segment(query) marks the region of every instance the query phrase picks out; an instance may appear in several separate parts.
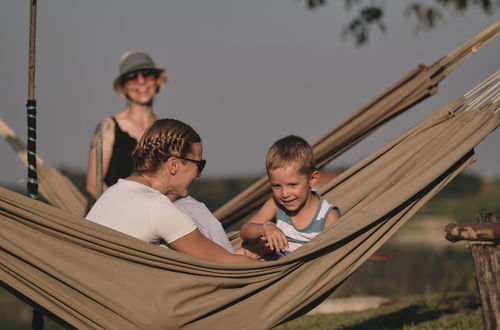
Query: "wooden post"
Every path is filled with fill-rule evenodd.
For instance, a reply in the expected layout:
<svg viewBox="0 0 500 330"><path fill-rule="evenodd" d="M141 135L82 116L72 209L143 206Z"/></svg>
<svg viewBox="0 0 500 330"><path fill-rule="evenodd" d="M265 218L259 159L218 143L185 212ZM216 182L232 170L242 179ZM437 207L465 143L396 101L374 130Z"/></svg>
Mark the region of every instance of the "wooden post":
<svg viewBox="0 0 500 330"><path fill-rule="evenodd" d="M476 223L462 225L454 224L448 224L445 228L445 238L453 242L461 240L468 240L474 264L477 285L481 300L483 320L483 327L487 330L500 329L500 227L500 211L484 213L478 215Z"/></svg>
<svg viewBox="0 0 500 330"><path fill-rule="evenodd" d="M498 241L487 243L472 243L470 248L473 258L478 288L480 294L481 300L483 320L483 327L488 330L495 329L500 329L500 246ZM489 213L481 213L477 218L478 224L496 224L497 227L500 226L500 212L493 212Z"/></svg>

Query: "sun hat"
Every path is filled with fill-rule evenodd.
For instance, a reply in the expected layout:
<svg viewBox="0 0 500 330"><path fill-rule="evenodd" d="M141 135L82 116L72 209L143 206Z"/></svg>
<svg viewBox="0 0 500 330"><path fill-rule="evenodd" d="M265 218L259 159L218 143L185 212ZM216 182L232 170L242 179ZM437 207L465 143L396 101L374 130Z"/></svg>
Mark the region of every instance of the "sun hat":
<svg viewBox="0 0 500 330"><path fill-rule="evenodd" d="M167 75L165 69L158 67L156 67L152 58L150 55L143 51L130 51L123 54L121 58L119 67L120 71L119 75L114 81L113 88L116 94L126 99L122 84L122 77L126 74L136 71L144 69L154 69L159 71L158 84L158 91L162 89L165 85L167 81Z"/></svg>

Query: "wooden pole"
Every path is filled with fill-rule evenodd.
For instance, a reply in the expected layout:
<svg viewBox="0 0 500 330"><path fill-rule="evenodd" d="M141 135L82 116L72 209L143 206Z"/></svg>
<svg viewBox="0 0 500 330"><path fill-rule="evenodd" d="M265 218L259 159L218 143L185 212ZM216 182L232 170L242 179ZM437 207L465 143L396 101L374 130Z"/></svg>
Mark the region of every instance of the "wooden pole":
<svg viewBox="0 0 500 330"><path fill-rule="evenodd" d="M481 299L483 322L483 327L487 330L500 329L500 248L499 241L495 242L483 244L479 243L472 243L470 248L473 258L477 284ZM500 227L500 212L493 212L489 213L483 213L478 216L477 221L481 224L495 224Z"/></svg>
<svg viewBox="0 0 500 330"><path fill-rule="evenodd" d="M500 211L494 212L482 213L477 216L477 223L468 224L464 225L450 224L445 227L445 237L452 242L468 239L474 265L477 285L481 300L483 323L483 328L487 330L500 329L500 234Z"/></svg>
<svg viewBox="0 0 500 330"><path fill-rule="evenodd" d="M30 25L29 48L29 54L28 91L28 100L35 100L35 54L36 32L36 22L37 0L30 0Z"/></svg>
<svg viewBox="0 0 500 330"><path fill-rule="evenodd" d="M446 239L453 242L461 240L478 241L484 242L488 241L493 242L500 242L500 223L476 223L462 224L452 223L445 226L444 231Z"/></svg>

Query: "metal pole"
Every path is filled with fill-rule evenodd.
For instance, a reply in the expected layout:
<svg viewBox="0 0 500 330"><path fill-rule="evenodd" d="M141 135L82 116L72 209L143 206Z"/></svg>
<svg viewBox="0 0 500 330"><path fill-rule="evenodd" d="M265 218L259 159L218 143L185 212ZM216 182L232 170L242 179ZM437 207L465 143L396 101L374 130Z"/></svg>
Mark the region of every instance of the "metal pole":
<svg viewBox="0 0 500 330"><path fill-rule="evenodd" d="M38 185L36 163L36 111L35 88L35 62L36 28L36 20L37 0L30 0L30 25L29 48L28 88L27 111L27 124L28 128L27 137L27 150L28 172L27 190L30 197L34 199L38 199ZM32 329L37 330L43 330L44 326L44 320L42 312L36 307L33 310Z"/></svg>

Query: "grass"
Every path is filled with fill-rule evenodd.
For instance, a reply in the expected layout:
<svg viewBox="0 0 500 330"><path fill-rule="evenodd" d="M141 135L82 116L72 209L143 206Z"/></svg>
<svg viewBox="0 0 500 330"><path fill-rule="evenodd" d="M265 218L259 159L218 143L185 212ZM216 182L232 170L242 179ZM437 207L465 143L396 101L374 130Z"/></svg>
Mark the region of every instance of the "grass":
<svg viewBox="0 0 500 330"><path fill-rule="evenodd" d="M433 329L452 329L456 330L467 329L482 329L482 318L479 298L476 294L468 292L456 292L447 294L437 294L429 296L412 296L400 297L392 304L375 309L359 312L305 316L289 322L274 329L279 330L324 330L328 329L355 330L375 329L379 330L390 329ZM31 319L32 311L30 307L18 299L2 289L0 293L0 328L16 330L31 329ZM45 317L45 330L65 329L64 327Z"/></svg>
<svg viewBox="0 0 500 330"><path fill-rule="evenodd" d="M295 330L334 329L351 330L374 329L380 330L389 329L482 329L482 318L479 298L474 293L463 293L439 294L428 296L412 296L399 298L397 302L390 305L367 311L347 313L305 316L274 328L281 330Z"/></svg>

